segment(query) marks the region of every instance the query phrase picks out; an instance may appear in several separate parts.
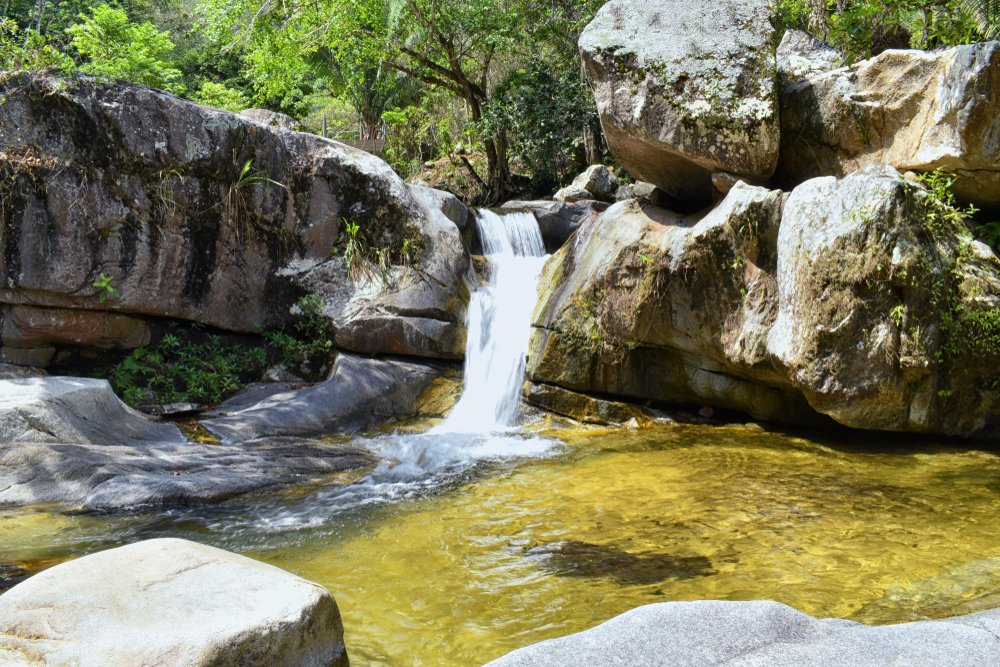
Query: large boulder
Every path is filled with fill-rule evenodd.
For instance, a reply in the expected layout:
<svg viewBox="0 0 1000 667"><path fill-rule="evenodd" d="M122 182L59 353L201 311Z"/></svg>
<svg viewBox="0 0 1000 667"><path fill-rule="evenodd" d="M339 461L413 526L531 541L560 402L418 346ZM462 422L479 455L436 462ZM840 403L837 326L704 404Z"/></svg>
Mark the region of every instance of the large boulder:
<svg viewBox="0 0 1000 667"><path fill-rule="evenodd" d="M603 6L581 35L579 44L588 81L592 87L608 144L617 161L634 177L652 183L678 199L708 201L712 195L711 173L725 172L751 180L764 180L773 174L778 157L779 135L775 54L777 40L772 7L766 0L727 0L706 4L675 0L651 3L634 0L612 0Z"/></svg>
<svg viewBox="0 0 1000 667"><path fill-rule="evenodd" d="M109 511L216 501L242 494L315 479L337 472L374 466L374 457L358 447L292 438L268 438L230 444L196 444L188 441L176 426L150 421L121 403L104 380L56 377L39 377L0 380L0 506L54 503L90 511Z"/></svg>
<svg viewBox="0 0 1000 667"><path fill-rule="evenodd" d="M778 175L783 184L793 185L815 176L843 176L871 164L889 164L901 170L931 171L939 168L957 175L954 192L963 200L981 207L1000 208L1000 42L987 42L937 51L891 50L847 68L809 72L782 90L781 107L782 146ZM778 60L790 68L796 51L790 43ZM806 53L805 58L818 62Z"/></svg>
<svg viewBox="0 0 1000 667"><path fill-rule="evenodd" d="M844 60L843 54L837 49L809 34L800 30L790 29L785 32L776 53L779 78L782 87L795 83L815 74L824 74L838 68Z"/></svg>
<svg viewBox="0 0 1000 667"><path fill-rule="evenodd" d="M101 83L92 79L18 75L0 81L5 112L0 117L0 228L4 233L0 258L1 343L8 362L44 364L61 344L125 349L146 340L149 317L188 320L230 331L250 333L284 323L303 289L283 267L324 264L341 244L347 223L357 224L370 266L381 259L395 275L406 268L407 279L364 289L389 295L379 305L379 321L400 319L395 328L442 329L452 338L428 353L454 355L455 341L462 338L462 309L468 294L464 284L467 263L458 234L441 230L444 213L422 204L387 164L372 155L317 136L270 127L240 115L187 102L173 96L134 85ZM420 345L380 347L381 340L352 342L367 352L424 353ZM323 274L344 290L355 291L344 271ZM328 308L333 325L350 326L342 309ZM421 301L409 310L408 298L417 291ZM362 328L373 320L362 312ZM428 321L445 316L443 325Z"/></svg>
<svg viewBox="0 0 1000 667"><path fill-rule="evenodd" d="M691 402L738 410L757 418L789 422L822 422L824 415L850 427L980 437L1000 435L1000 260L922 188L884 166L838 180L832 177L808 181L789 196L739 182L717 207L702 216L683 216L636 201L621 202L584 226L544 267L530 348L529 380L581 392L616 395L642 401Z"/></svg>
<svg viewBox="0 0 1000 667"><path fill-rule="evenodd" d="M8 665L48 664L87 667L124 667L136 665L236 667L243 665L284 665L300 667L328 667L347 664L341 616L335 600L325 588L269 565L212 547L178 539L153 539L93 554L51 568L24 581L0 596L0 663Z"/></svg>
<svg viewBox="0 0 1000 667"><path fill-rule="evenodd" d="M370 359L354 355L340 354L327 381L313 386L270 395L250 406L241 406L229 413L203 421L203 426L226 441L238 441L270 436L310 436L357 431L383 421L412 416L417 412L416 404L421 392L442 374L442 369L426 364L388 359Z"/></svg>
<svg viewBox="0 0 1000 667"><path fill-rule="evenodd" d="M924 621L886 626L868 626L840 619L816 619L785 605L769 601L692 601L658 603L635 608L591 629L525 647L487 664L491 667L565 667L580 665L627 665L631 667L726 665L766 665L781 667L801 665L872 666L945 664L972 667L1000 662L1000 611L996 610L936 621Z"/></svg>

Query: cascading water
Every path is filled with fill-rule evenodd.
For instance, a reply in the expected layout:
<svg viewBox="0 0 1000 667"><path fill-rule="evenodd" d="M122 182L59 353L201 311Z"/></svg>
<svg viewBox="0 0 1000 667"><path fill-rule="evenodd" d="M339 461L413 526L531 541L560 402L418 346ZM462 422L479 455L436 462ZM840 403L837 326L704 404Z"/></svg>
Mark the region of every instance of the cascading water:
<svg viewBox="0 0 1000 667"><path fill-rule="evenodd" d="M531 315L536 301L537 282L545 259L545 250L537 220L529 213L510 213L501 215L485 210L478 213L476 224L488 264L488 282L472 295L467 316L467 339L463 395L449 417L431 432L442 433L479 433L503 431L515 426L524 374Z"/></svg>
<svg viewBox="0 0 1000 667"><path fill-rule="evenodd" d="M473 292L467 316L468 336L463 394L447 420L423 434L395 434L360 440L383 460L371 474L351 485L322 489L302 500L298 506L290 506L286 500L271 507L261 506L247 519L259 530L285 532L306 528L321 530L339 514L424 496L468 476L483 462L545 454L555 442L516 430L531 317L537 298L537 282L546 257L538 223L532 215L524 213L497 214L482 210L475 221L489 265L487 283Z"/></svg>

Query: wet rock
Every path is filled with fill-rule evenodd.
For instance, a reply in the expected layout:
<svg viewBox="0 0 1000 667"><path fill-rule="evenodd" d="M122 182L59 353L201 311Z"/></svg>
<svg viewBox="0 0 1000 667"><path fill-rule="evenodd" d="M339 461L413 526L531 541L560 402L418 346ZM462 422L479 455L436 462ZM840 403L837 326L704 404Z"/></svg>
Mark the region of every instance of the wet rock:
<svg viewBox="0 0 1000 667"><path fill-rule="evenodd" d="M738 182L722 202L708 213L686 216L634 200L616 204L597 219L585 223L544 268L530 346L528 372L531 381L585 393L662 402L688 402L742 412L762 420L822 424L825 417L854 428L988 438L1000 434L1000 260L961 223L944 223L925 189L884 166L846 177L809 180L789 196Z"/></svg>
<svg viewBox="0 0 1000 667"><path fill-rule="evenodd" d="M775 601L694 601L661 603L638 607L584 632L542 642L518 650L488 664L492 667L555 667L586 664L643 666L666 665L705 665L709 664L786 666L816 664L850 667L863 664L873 666L943 664L969 667L1000 662L1000 611L991 611L939 621L926 621L887 626L868 626L840 619L816 619Z"/></svg>
<svg viewBox="0 0 1000 667"><path fill-rule="evenodd" d="M239 441L268 436L308 436L359 431L380 422L415 415L418 396L441 373L441 369L430 365L398 360L364 358L355 355L341 354L334 365L329 380L314 386L273 395L256 404L222 416L203 421L202 426L226 441Z"/></svg>
<svg viewBox="0 0 1000 667"><path fill-rule="evenodd" d="M584 423L605 424L649 423L658 418L656 414L640 405L594 397L582 392L576 392L553 385L527 382L525 396L528 402L548 412L559 414Z"/></svg>
<svg viewBox="0 0 1000 667"><path fill-rule="evenodd" d="M44 371L35 367L29 366L19 366L7 363L0 363L0 380L17 379L33 377L41 377L45 375Z"/></svg>
<svg viewBox="0 0 1000 667"><path fill-rule="evenodd" d="M179 539L153 539L94 554L45 570L0 596L0 661L4 664L73 664L82 667L109 667L146 664L226 667L253 664L323 667L347 664L342 622L336 602L326 589L275 567L218 549Z"/></svg>
<svg viewBox="0 0 1000 667"><path fill-rule="evenodd" d="M752 180L767 179L774 171L778 156L779 140L775 53L777 37L770 5L763 0L744 2L729 0L705 5L675 0L653 3L630 0L613 0L604 5L582 33L579 43L587 78L593 90L608 145L618 162L634 177L654 184L678 199L711 201L711 172L724 171Z"/></svg>
<svg viewBox="0 0 1000 667"><path fill-rule="evenodd" d="M960 199L984 207L1000 207L1000 68L1000 42L987 42L931 52L915 50L891 50L847 68L810 73L783 89L781 109L782 145L778 177L790 186L816 176L843 176L869 165L888 164L900 170L929 171L939 168L958 175L954 188Z"/></svg>
<svg viewBox="0 0 1000 667"><path fill-rule="evenodd" d="M570 236L585 221L596 216L608 208L607 203L590 200L572 203L543 200L533 201L518 201L503 203L503 209L519 210L532 213L538 222L547 252L553 252L563 245Z"/></svg>

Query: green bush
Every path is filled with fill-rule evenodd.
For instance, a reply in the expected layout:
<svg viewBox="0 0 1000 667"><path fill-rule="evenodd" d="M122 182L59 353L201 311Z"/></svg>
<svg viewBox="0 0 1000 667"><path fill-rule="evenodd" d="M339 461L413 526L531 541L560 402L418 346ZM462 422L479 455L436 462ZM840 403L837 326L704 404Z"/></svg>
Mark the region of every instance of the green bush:
<svg viewBox="0 0 1000 667"><path fill-rule="evenodd" d="M193 101L206 106L237 112L247 109L250 105L248 99L241 91L229 88L223 84L206 81L192 97Z"/></svg>
<svg viewBox="0 0 1000 667"><path fill-rule="evenodd" d="M291 325L284 330L264 332L264 336L278 362L284 365L292 372L306 379L318 379L325 375L333 359L334 347L327 320L322 311L322 303L316 295L310 294L299 299L293 309L294 319Z"/></svg>
<svg viewBox="0 0 1000 667"><path fill-rule="evenodd" d="M48 43L47 39L32 30L22 31L13 20L2 18L0 22L0 72L11 73L26 71L36 72L49 70L61 73L67 73L73 68L73 60Z"/></svg>
<svg viewBox="0 0 1000 667"><path fill-rule="evenodd" d="M182 74L169 59L175 47L167 31L160 31L151 22L133 23L124 10L105 4L101 4L92 8L89 15L81 16L81 22L68 28L66 32L71 36L71 47L86 60L79 68L83 72L112 79L138 83L182 95L185 89L181 82Z"/></svg>

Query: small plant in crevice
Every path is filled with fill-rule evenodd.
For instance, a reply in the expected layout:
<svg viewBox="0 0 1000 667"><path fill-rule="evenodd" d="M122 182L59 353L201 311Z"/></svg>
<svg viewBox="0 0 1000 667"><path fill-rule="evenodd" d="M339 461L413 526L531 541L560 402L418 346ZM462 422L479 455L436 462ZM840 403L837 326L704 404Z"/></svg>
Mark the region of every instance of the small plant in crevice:
<svg viewBox="0 0 1000 667"><path fill-rule="evenodd" d="M121 295L118 289L113 286L114 276L106 274L102 272L92 284L92 286L96 291L99 303L104 303L110 299L118 299Z"/></svg>
<svg viewBox="0 0 1000 667"><path fill-rule="evenodd" d="M924 220L927 227L930 231L939 231L967 224L978 209L971 205L963 208L958 206L952 189L956 179L955 175L938 170L917 175L917 179L927 190L927 198L924 203Z"/></svg>
<svg viewBox="0 0 1000 667"><path fill-rule="evenodd" d="M175 326L153 346L135 348L110 371L110 380L117 393L130 405L138 406L186 402L209 404L217 403L261 376L267 364L267 351L261 346L248 346L242 341L226 340L216 334L204 334L195 327L185 329Z"/></svg>
<svg viewBox="0 0 1000 667"><path fill-rule="evenodd" d="M350 281L357 282L363 279L378 276L383 287L388 288L393 283L393 266L402 266L404 275L412 269L414 258L420 245L420 240L409 237L402 239L400 244L378 245L370 240L359 223L344 217L343 222L343 236L330 250L330 256L342 254Z"/></svg>
<svg viewBox="0 0 1000 667"><path fill-rule="evenodd" d="M264 331L263 335L271 350L273 360L283 365L290 371L305 379L311 380L323 377L333 359L334 345L327 320L322 311L322 303L319 297L312 293L299 299L293 308L294 321L283 330Z"/></svg>
<svg viewBox="0 0 1000 667"><path fill-rule="evenodd" d="M253 167L253 158L245 161L237 176L229 188L224 203L226 215L232 228L237 240L242 243L247 241L253 231L268 233L280 233L280 229L267 229L253 223L254 219L247 196L249 189L253 186L259 184L269 184L288 190L284 185L268 177Z"/></svg>

